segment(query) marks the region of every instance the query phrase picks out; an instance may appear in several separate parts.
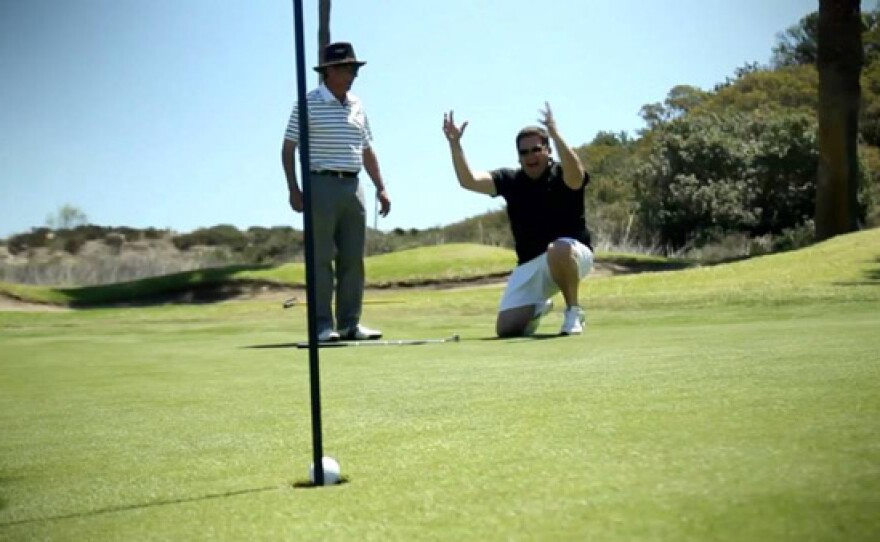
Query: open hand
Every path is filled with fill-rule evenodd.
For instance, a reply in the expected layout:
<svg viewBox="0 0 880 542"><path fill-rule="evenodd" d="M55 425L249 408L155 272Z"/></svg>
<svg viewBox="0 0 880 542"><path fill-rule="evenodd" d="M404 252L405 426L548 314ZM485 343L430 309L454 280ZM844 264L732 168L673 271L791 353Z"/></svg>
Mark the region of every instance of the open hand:
<svg viewBox="0 0 880 542"><path fill-rule="evenodd" d="M545 108L540 111L541 115L539 121L547 131L551 137L555 137L557 133L557 129L554 117L552 111L548 102L545 102Z"/></svg>
<svg viewBox="0 0 880 542"><path fill-rule="evenodd" d="M449 112L444 114L443 130L446 137L450 144L458 144L468 124L467 120L459 127L455 126L454 115L454 111L450 110Z"/></svg>

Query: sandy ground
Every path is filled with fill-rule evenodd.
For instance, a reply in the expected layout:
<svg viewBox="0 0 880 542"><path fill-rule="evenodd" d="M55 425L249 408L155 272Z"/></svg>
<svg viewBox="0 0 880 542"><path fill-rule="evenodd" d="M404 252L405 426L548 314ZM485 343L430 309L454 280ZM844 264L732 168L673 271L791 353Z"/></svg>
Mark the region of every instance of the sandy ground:
<svg viewBox="0 0 880 542"><path fill-rule="evenodd" d="M49 305L25 302L0 294L0 312L64 312L72 310L68 308Z"/></svg>

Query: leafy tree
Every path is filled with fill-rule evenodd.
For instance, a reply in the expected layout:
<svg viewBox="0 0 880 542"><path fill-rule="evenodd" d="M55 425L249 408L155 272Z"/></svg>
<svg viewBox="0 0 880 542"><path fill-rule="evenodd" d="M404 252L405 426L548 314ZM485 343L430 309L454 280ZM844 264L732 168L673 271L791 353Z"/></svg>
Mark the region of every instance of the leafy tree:
<svg viewBox="0 0 880 542"><path fill-rule="evenodd" d="M62 205L54 214L47 215L46 224L49 229L67 230L82 226L88 223L88 219L85 213L80 209L69 204Z"/></svg>
<svg viewBox="0 0 880 542"><path fill-rule="evenodd" d="M703 102L709 94L697 87L686 85L677 85L670 90L665 101L666 108L670 112L672 117L676 118L689 112Z"/></svg>
<svg viewBox="0 0 880 542"><path fill-rule="evenodd" d="M865 57L865 65L873 65L880 57L880 2L876 2L874 9L862 13L862 20L863 26L862 39Z"/></svg>
<svg viewBox="0 0 880 542"><path fill-rule="evenodd" d="M619 132L599 131L590 144L591 145L598 145L615 147L628 145L632 141L626 132L624 131Z"/></svg>
<svg viewBox="0 0 880 542"><path fill-rule="evenodd" d="M859 131L865 142L876 147L880 145L880 62L874 62L866 65L862 73L861 82L862 108L859 123Z"/></svg>
<svg viewBox="0 0 880 542"><path fill-rule="evenodd" d="M860 76L864 57L861 38L860 0L820 0L818 38L819 104L819 151L820 155L815 212L816 238L820 240L859 229L858 214L859 169L858 164L858 126L860 102Z"/></svg>
<svg viewBox="0 0 880 542"><path fill-rule="evenodd" d="M716 92L722 89L736 84L738 80L748 75L749 74L764 70L764 69L758 62L752 62L744 64L743 66L734 69L734 77L726 77L725 81L714 86Z"/></svg>
<svg viewBox="0 0 880 542"><path fill-rule="evenodd" d="M861 14L861 31L864 59L861 82L862 102L859 123L859 133L869 145L880 146L880 63L876 63L880 56L880 1L873 9ZM819 11L806 15L798 24L777 36L778 43L774 46L772 64L777 70L797 67L814 69L818 64ZM811 84L809 91L815 96L811 101L813 107L818 109L818 72L812 81L804 81ZM797 89L791 86L792 95L802 94L804 89Z"/></svg>
<svg viewBox="0 0 880 542"><path fill-rule="evenodd" d="M869 227L876 227L880 226L880 180L880 148L868 145L860 145L860 200L861 204L860 211L865 214L865 224Z"/></svg>
<svg viewBox="0 0 880 542"><path fill-rule="evenodd" d="M671 89L663 103L656 103L643 106L640 111L640 115L646 123L649 129L655 128L665 123L680 117L704 101L709 94L696 87L685 85L677 85Z"/></svg>
<svg viewBox="0 0 880 542"><path fill-rule="evenodd" d="M588 224L594 235L594 243L626 244L631 238L642 237L636 220L632 180L642 144L642 140L633 140L624 132L616 133L599 131L590 144L574 148L591 177L590 187L585 193L585 199Z"/></svg>
<svg viewBox="0 0 880 542"><path fill-rule="evenodd" d="M757 236L769 233L778 234L788 229L797 228L808 222L812 214L816 190L815 173L818 163L816 120L812 114L791 112L780 114L757 113L748 124L746 137L755 143L754 154L746 157L750 164L750 172L755 183L753 198L750 204L755 211L758 220L750 233Z"/></svg>
<svg viewBox="0 0 880 542"><path fill-rule="evenodd" d="M804 16L798 23L777 36L777 42L772 51L771 65L776 68L800 65L817 65L818 58L819 11ZM862 32L862 38L865 56L865 65L872 65L880 54L880 1L873 10L869 10L861 14Z"/></svg>
<svg viewBox="0 0 880 542"><path fill-rule="evenodd" d="M779 68L788 66L809 65L815 65L818 57L818 42L819 12L813 12L802 18L797 24L790 27L784 32L777 35L777 44L773 47L771 63L774 67Z"/></svg>
<svg viewBox="0 0 880 542"><path fill-rule="evenodd" d="M656 231L661 243L677 249L692 243L698 245L717 240L729 232L742 232L754 235L777 233L804 223L812 214L817 162L815 121L810 114L764 110L751 113L729 113L725 115L689 115L669 123L656 133L650 155L636 172L634 185L639 214L645 231Z"/></svg>
<svg viewBox="0 0 880 542"><path fill-rule="evenodd" d="M741 74L732 84L717 87L717 91L707 96L696 106L689 110L694 114L724 114L730 110L741 112L751 112L761 109L795 109L811 113L815 111L817 106L818 73L814 66L787 66L776 70L758 69Z"/></svg>

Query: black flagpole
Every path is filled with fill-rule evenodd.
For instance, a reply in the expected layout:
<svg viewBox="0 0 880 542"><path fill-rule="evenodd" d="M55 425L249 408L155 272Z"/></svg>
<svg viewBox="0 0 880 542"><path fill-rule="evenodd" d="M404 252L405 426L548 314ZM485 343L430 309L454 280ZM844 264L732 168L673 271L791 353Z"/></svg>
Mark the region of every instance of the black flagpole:
<svg viewBox="0 0 880 542"><path fill-rule="evenodd" d="M304 227L308 338L313 448L314 482L319 487L324 485L320 391L319 354L316 325L316 297L314 275L314 253L312 215L308 118L306 91L303 15L302 0L293 0L295 31L296 71L298 101L299 129L300 169L302 178L304 199Z"/></svg>

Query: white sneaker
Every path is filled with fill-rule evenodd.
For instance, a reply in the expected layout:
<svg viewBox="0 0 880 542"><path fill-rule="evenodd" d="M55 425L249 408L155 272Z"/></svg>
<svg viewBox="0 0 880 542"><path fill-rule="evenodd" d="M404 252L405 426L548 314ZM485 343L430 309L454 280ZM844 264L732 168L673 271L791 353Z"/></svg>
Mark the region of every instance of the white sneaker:
<svg viewBox="0 0 880 542"><path fill-rule="evenodd" d="M535 305L535 313L528 323L523 332L523 336L531 336L536 332L539 326L541 319L553 309L553 302L551 299L547 299L544 303Z"/></svg>
<svg viewBox="0 0 880 542"><path fill-rule="evenodd" d="M336 331L331 328L325 328L319 332L317 337L319 342L332 342L340 340L340 334Z"/></svg>
<svg viewBox="0 0 880 542"><path fill-rule="evenodd" d="M340 330L339 336L345 340L375 340L382 337L382 331L368 328L362 325L357 325L352 328Z"/></svg>
<svg viewBox="0 0 880 542"><path fill-rule="evenodd" d="M564 321L559 334L564 335L581 334L583 331L583 325L585 321L584 310L578 306L571 306L566 308L564 315Z"/></svg>

